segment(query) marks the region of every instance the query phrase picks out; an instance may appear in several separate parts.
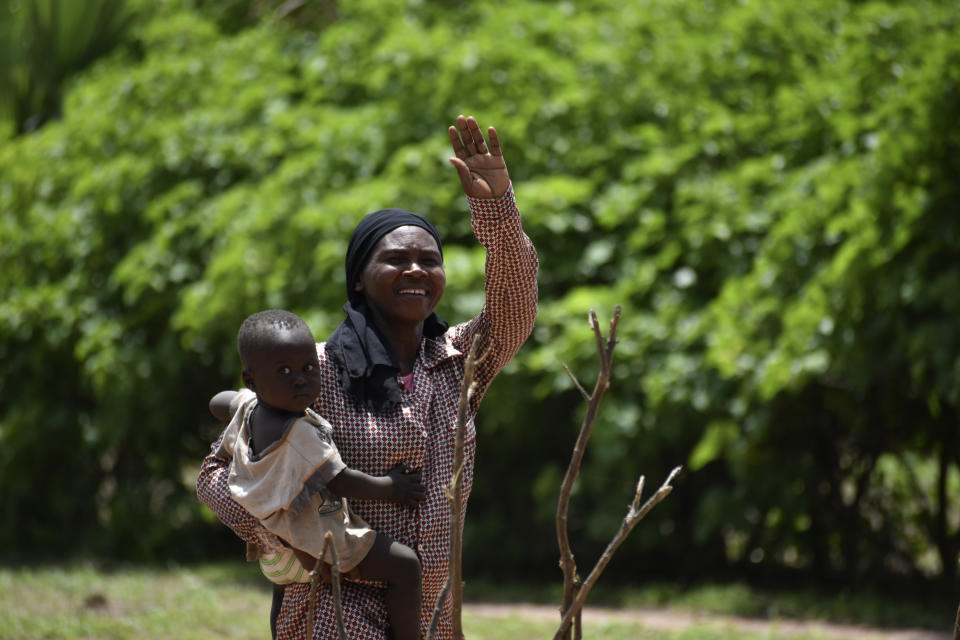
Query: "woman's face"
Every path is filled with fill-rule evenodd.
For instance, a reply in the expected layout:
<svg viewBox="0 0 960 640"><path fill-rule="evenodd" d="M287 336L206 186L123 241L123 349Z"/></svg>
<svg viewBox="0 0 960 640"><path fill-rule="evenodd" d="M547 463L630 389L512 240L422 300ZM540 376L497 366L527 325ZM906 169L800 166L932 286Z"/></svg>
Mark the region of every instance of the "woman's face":
<svg viewBox="0 0 960 640"><path fill-rule="evenodd" d="M377 316L388 322L407 324L417 324L422 322L432 313L442 296L446 282L441 253L432 235L426 230L416 226L401 226L386 235L374 246L355 286L355 291L361 292Z"/></svg>

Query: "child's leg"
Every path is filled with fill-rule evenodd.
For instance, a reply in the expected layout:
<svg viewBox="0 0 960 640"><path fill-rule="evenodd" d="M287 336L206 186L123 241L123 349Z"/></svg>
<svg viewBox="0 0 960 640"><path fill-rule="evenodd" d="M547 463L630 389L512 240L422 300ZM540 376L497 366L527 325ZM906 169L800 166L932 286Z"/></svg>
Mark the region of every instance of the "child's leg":
<svg viewBox="0 0 960 640"><path fill-rule="evenodd" d="M276 640L277 636L277 620L281 605L285 589L284 585L280 584L274 584L270 615L270 622L271 636L273 640Z"/></svg>
<svg viewBox="0 0 960 640"><path fill-rule="evenodd" d="M421 570L418 557L412 549L397 542L387 535L378 533L373 546L367 555L357 567L361 579L388 582L386 603L394 640L420 640L421 582Z"/></svg>

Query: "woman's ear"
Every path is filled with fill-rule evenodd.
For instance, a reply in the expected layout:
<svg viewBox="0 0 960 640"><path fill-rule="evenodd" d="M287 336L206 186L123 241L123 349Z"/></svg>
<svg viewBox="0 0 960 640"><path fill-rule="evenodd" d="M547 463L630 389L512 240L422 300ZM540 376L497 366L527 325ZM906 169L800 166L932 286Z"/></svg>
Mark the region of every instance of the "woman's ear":
<svg viewBox="0 0 960 640"><path fill-rule="evenodd" d="M355 292L359 292L363 291L363 287L362 280L359 279L355 282L354 289Z"/></svg>

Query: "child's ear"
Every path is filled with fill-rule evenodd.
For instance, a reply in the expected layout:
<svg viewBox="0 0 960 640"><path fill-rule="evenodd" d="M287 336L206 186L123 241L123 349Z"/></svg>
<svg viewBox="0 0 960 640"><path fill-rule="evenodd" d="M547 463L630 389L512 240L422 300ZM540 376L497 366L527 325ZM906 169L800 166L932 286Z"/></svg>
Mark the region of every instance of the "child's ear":
<svg viewBox="0 0 960 640"><path fill-rule="evenodd" d="M359 292L363 291L363 288L362 281L358 279L354 286L354 291Z"/></svg>
<svg viewBox="0 0 960 640"><path fill-rule="evenodd" d="M244 385L252 391L256 392L253 375L247 370L245 368L242 372L242 378Z"/></svg>

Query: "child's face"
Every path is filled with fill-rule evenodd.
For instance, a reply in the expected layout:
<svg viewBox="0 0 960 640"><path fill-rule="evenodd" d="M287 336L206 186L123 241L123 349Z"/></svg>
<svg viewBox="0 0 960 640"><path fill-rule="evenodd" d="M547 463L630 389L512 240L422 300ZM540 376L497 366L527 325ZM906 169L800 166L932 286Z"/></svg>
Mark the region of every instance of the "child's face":
<svg viewBox="0 0 960 640"><path fill-rule="evenodd" d="M260 401L276 409L300 414L315 401L320 389L319 365L315 344L311 335L305 331L278 330L272 334L270 344L254 349L248 354L243 376L245 384L256 393Z"/></svg>

